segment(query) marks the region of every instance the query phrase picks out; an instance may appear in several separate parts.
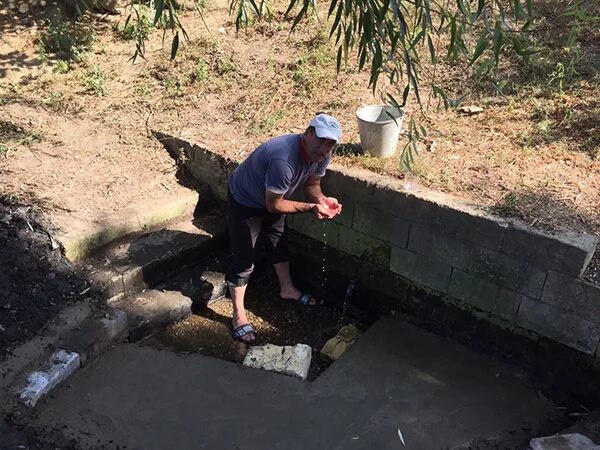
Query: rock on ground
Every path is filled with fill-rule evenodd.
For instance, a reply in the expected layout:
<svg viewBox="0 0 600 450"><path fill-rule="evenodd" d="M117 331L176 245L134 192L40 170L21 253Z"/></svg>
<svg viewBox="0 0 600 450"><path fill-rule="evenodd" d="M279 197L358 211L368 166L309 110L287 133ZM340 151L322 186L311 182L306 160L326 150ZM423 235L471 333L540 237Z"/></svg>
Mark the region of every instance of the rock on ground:
<svg viewBox="0 0 600 450"><path fill-rule="evenodd" d="M306 380L310 366L312 354L312 348L305 344L297 344L294 346L278 346L270 344L260 346L251 347L245 357L243 364L244 366L277 372Z"/></svg>
<svg viewBox="0 0 600 450"><path fill-rule="evenodd" d="M532 439L530 442L530 446L531 450L600 450L600 446L595 445L595 443L585 436L578 433L570 434L544 437Z"/></svg>
<svg viewBox="0 0 600 450"><path fill-rule="evenodd" d="M344 352L358 339L360 332L354 325L347 325L340 329L336 336L328 340L321 350L321 354L325 355L334 360L336 360L341 357Z"/></svg>

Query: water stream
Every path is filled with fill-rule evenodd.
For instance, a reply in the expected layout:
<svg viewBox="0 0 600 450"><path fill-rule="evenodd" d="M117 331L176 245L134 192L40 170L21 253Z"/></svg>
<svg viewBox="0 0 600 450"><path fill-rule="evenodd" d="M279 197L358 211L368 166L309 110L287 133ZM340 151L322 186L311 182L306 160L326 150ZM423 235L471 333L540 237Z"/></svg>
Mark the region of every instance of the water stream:
<svg viewBox="0 0 600 450"><path fill-rule="evenodd" d="M352 278L349 283L347 287L344 299L342 306L342 309L340 317L338 321L338 328L341 328L343 325L343 321L344 321L347 310L347 306L350 298L355 287L356 282L356 278Z"/></svg>
<svg viewBox="0 0 600 450"><path fill-rule="evenodd" d="M321 292L326 296L327 280L327 264L326 260L327 248L327 230L325 222L322 222L322 231L323 231L322 235L321 258L321 270L320 274L321 288Z"/></svg>

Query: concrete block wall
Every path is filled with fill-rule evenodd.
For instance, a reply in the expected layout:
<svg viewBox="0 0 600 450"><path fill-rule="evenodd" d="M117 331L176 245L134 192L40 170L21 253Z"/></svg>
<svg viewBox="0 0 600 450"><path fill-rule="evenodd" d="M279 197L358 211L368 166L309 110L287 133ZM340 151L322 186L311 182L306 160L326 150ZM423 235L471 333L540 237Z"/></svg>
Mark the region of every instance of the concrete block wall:
<svg viewBox="0 0 600 450"><path fill-rule="evenodd" d="M365 262L379 273L426 290L466 309L485 313L486 318L529 336L544 337L600 359L600 288L579 279L594 253L599 239L590 235L567 233L551 235L534 230L516 221L494 217L458 199L436 192L423 189L405 190L400 180L395 180L359 169L332 167L323 181L323 191L328 195L337 197L343 205L343 213L331 222L318 222L310 215L291 216L288 222L291 228L336 250ZM200 181L209 184L218 198L226 200L226 180L237 164L198 147L189 146L187 150L191 171ZM371 277L372 288L377 289L377 277Z"/></svg>

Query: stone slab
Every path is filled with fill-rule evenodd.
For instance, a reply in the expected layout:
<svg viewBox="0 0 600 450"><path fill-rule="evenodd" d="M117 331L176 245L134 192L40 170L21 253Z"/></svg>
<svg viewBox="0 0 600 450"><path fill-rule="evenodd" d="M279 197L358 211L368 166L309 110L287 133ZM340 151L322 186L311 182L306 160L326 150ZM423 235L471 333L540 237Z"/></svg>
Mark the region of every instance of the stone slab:
<svg viewBox="0 0 600 450"><path fill-rule="evenodd" d="M247 367L271 371L295 377L304 380L307 378L312 356L312 351L311 347L305 344L297 344L294 346L279 346L271 344L267 344L260 346L252 346L248 351L242 364Z"/></svg>
<svg viewBox="0 0 600 450"><path fill-rule="evenodd" d="M28 407L35 407L40 398L48 393L75 372L81 366L79 354L73 352L69 352L63 349L59 349L51 355L49 359L40 370L32 372L27 375L27 384L19 395L20 400Z"/></svg>
<svg viewBox="0 0 600 450"><path fill-rule="evenodd" d="M496 251L481 247L473 248L469 265L469 272L479 277L499 285L527 295L534 298L541 298L542 292L547 274L527 264L512 257Z"/></svg>
<svg viewBox="0 0 600 450"><path fill-rule="evenodd" d="M188 297L177 291L168 291L148 290L134 296L123 298L112 304L113 307L120 309L126 312L128 318L129 328L129 340L136 341L160 331L168 325L183 319L192 313L192 300Z"/></svg>
<svg viewBox="0 0 600 450"><path fill-rule="evenodd" d="M517 324L525 329L533 331L540 335L559 342L588 354L594 355L600 339L600 324L584 319L550 304L524 296L518 311Z"/></svg>
<svg viewBox="0 0 600 450"><path fill-rule="evenodd" d="M530 444L530 449L533 450L600 450L600 446L598 446L590 439L578 433L574 433L570 434L565 434L531 439Z"/></svg>
<svg viewBox="0 0 600 450"><path fill-rule="evenodd" d="M166 203L155 200L151 202L133 206L106 218L99 223L92 223L71 221L69 230L64 233L57 234L56 238L62 246L66 257L72 261L80 259L89 255L95 250L126 235L159 226L184 216L190 216L200 199L197 192L191 190L189 194L176 200L171 199Z"/></svg>
<svg viewBox="0 0 600 450"><path fill-rule="evenodd" d="M539 398L534 390L523 386L512 369L496 360L478 355L456 344L396 319L386 318L377 322L327 371L314 382L316 388L325 391L343 388L345 397L361 401L379 401L378 407L370 410L365 409L363 416L347 428L346 437L358 437L361 448L385 449L401 448L396 429L401 429L407 448L429 449L454 448L468 442L474 444L463 448L496 448L487 441L493 439L498 448L525 448L530 436L522 429L530 425L534 427L533 433L554 423L557 413L552 404ZM489 445L476 445L483 442Z"/></svg>
<svg viewBox="0 0 600 450"><path fill-rule="evenodd" d="M224 239L227 232L226 214L217 210L208 210L193 221L189 220L169 225L162 229L147 234L132 236L124 240L116 242L99 252L87 263L90 276L103 291L108 298L122 293L135 293L147 287L151 287L166 277L175 268L188 264L193 264Z"/></svg>
<svg viewBox="0 0 600 450"><path fill-rule="evenodd" d="M553 270L578 278L585 270L595 251L598 241L597 237L582 233L578 234L570 232L559 233L551 235L526 227L518 223L512 223L507 230L502 247L502 251L530 264L537 266L544 270Z"/></svg>
<svg viewBox="0 0 600 450"><path fill-rule="evenodd" d="M412 225L408 242L408 249L425 256L431 259L446 263L453 267L465 270L469 267L469 263L472 245L462 240L453 237L443 232L442 230L424 225Z"/></svg>
<svg viewBox="0 0 600 450"><path fill-rule="evenodd" d="M419 285L433 289L443 293L447 292L450 280L452 269L450 265L431 260L423 256L405 249L393 246L391 251L390 270L394 273L402 276Z"/></svg>
<svg viewBox="0 0 600 450"><path fill-rule="evenodd" d="M547 303L553 304L560 308L571 312L582 318L595 321L600 322L600 287L591 284L578 279L555 272L549 272L542 296L542 300Z"/></svg>

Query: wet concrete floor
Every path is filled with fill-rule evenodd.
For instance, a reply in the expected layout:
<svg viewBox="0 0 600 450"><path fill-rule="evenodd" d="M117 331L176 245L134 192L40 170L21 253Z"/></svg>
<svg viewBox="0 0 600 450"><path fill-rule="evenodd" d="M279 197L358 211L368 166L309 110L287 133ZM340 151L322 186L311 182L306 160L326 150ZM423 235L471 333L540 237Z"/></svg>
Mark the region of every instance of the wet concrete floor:
<svg viewBox="0 0 600 450"><path fill-rule="evenodd" d="M407 448L428 450L451 448L526 448L529 438L559 431L563 423L562 412L524 383L522 374L494 359L476 354L458 345L401 321L389 318L375 323L350 350L312 383L253 369L200 354L181 354L137 344L122 345L78 373L41 408L32 423L41 428L57 428L78 441L82 448L175 449L352 449L403 449L398 433L400 428Z"/></svg>

